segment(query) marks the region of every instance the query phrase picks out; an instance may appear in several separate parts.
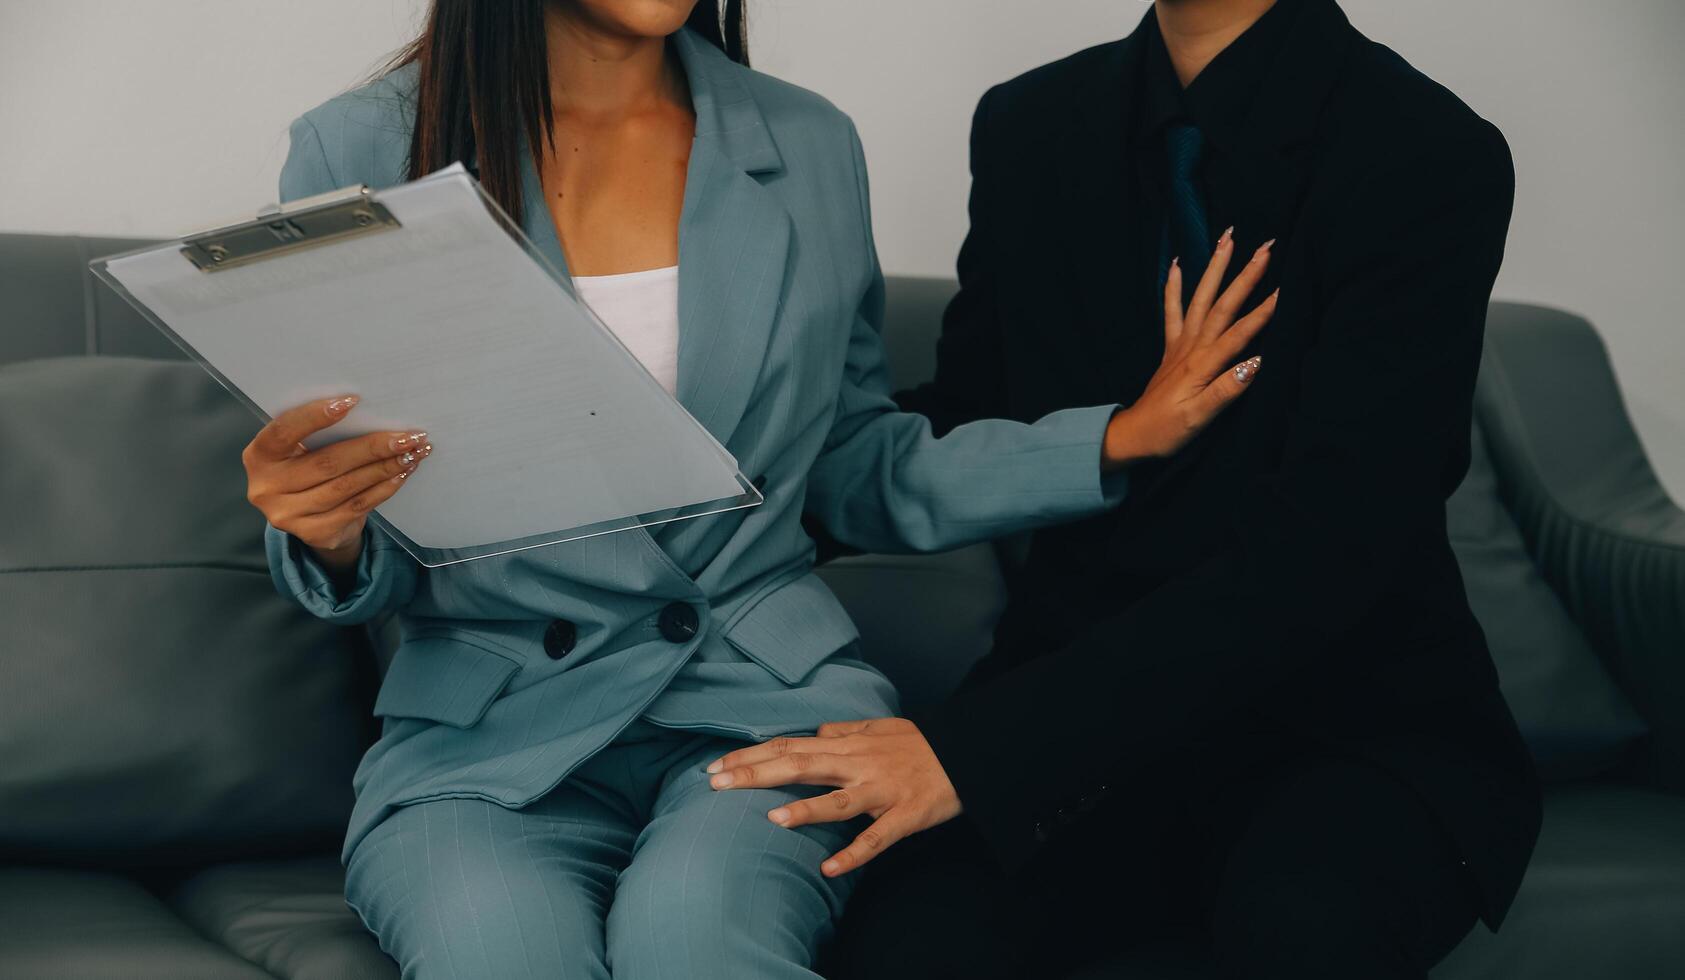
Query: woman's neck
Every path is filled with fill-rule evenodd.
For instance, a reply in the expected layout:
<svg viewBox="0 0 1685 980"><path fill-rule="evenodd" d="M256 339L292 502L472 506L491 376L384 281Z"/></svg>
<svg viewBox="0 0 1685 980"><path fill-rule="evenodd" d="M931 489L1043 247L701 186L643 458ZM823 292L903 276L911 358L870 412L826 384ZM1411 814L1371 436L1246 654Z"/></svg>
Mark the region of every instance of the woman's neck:
<svg viewBox="0 0 1685 980"><path fill-rule="evenodd" d="M1185 88L1223 51L1273 7L1277 0L1157 0L1155 10L1160 30L1179 80Z"/></svg>
<svg viewBox="0 0 1685 980"><path fill-rule="evenodd" d="M629 115L677 103L688 108L683 75L667 58L665 38L636 36L609 31L591 22L574 7L551 3L545 13L549 84L554 113L599 119Z"/></svg>

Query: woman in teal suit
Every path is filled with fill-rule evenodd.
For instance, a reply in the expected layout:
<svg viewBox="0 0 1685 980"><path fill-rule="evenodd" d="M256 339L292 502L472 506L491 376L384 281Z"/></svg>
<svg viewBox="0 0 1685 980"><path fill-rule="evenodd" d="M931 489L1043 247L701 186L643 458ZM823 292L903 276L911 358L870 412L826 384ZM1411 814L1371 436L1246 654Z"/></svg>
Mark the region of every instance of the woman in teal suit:
<svg viewBox="0 0 1685 980"><path fill-rule="evenodd" d="M810 976L814 951L840 912L851 879L821 873L822 861L849 841L836 824L781 830L762 815L803 794L793 790L711 793L703 766L746 742L813 730L827 718L893 716L895 691L855 654L856 628L812 570L814 547L799 525L804 504L850 546L879 551L943 549L1093 513L1120 500L1130 460L1171 452L1242 390L1255 363L1229 371L1233 356L1269 316L1269 304L1225 330L1264 260L1253 261L1215 307L1216 281L1168 324L1166 364L1140 403L1057 412L1033 424L980 421L935 440L923 418L895 412L877 331L882 302L860 145L849 119L820 98L743 66L740 5L676 0L436 0L425 33L390 72L298 119L280 185L285 200L359 183L385 187L462 158L548 257L603 303L604 320L764 487L763 506L432 569L421 567L362 517L412 478L426 480L426 432L376 433L305 452L299 441L353 411L354 395L300 406L269 424L245 451L251 499L269 519L268 552L277 587L323 619L351 625L395 613L403 635L374 707L385 723L354 779L358 798L344 846L348 900L410 977L772 978Z"/></svg>

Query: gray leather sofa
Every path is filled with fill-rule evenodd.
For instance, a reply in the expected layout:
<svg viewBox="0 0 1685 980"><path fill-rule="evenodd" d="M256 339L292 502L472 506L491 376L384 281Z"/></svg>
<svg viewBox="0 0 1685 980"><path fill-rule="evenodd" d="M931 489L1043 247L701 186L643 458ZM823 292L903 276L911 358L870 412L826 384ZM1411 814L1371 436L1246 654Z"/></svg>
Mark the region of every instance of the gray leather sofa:
<svg viewBox="0 0 1685 980"><path fill-rule="evenodd" d="M343 904L334 845L349 804L349 772L372 731L368 710L381 662L380 637L313 622L273 594L263 564L259 518L244 503L237 453L257 423L86 272L86 261L131 242L0 234L0 978L378 978L397 972ZM1472 599L1495 648L1504 685L1549 780L1544 833L1520 898L1501 936L1477 929L1435 978L1675 978L1685 974L1685 515L1662 492L1629 425L1599 340L1586 321L1551 309L1495 304L1479 392L1476 464L1449 511ZM941 697L986 648L1013 548L978 547L924 559L857 557L833 563L823 574L859 619L866 650L914 702ZM892 280L886 335L898 384L928 375L939 311L953 285L941 280ZM1198 948L1169 946L1123 952L1084 976L1151 978L1207 976Z"/></svg>

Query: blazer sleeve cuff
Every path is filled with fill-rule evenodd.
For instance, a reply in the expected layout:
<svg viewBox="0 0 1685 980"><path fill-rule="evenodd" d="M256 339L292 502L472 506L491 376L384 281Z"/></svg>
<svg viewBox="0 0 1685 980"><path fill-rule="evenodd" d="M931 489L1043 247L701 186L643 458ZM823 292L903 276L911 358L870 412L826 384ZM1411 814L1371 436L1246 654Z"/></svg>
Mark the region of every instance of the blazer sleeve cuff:
<svg viewBox="0 0 1685 980"><path fill-rule="evenodd" d="M405 571L398 566L405 558L393 543L365 527L363 549L356 565L354 582L342 595L329 573L297 538L266 524L265 545L273 582L281 594L296 601L318 618L341 625L364 623L385 611L394 578Z"/></svg>
<svg viewBox="0 0 1685 980"><path fill-rule="evenodd" d="M1060 410L1049 414L1037 426L1051 429L1052 441L1060 445L1060 449L1046 457L1050 477L1056 477L1055 484L1078 491L1079 513L1085 514L1102 511L1117 506L1126 497L1129 485L1128 472L1123 469L1106 472L1101 465L1105 436L1112 417L1122 407L1117 405L1101 405L1089 407Z"/></svg>
<svg viewBox="0 0 1685 980"><path fill-rule="evenodd" d="M1019 754L1005 749L994 751L986 727L1000 728L1000 719L967 719L962 697L948 704L911 714L910 718L927 740L955 788L963 808L961 819L969 822L983 838L991 857L1011 876L1021 871L1034 857L1046 839L1045 824L1049 817L1042 802L1013 791L1014 781L997 760L1017 758Z"/></svg>

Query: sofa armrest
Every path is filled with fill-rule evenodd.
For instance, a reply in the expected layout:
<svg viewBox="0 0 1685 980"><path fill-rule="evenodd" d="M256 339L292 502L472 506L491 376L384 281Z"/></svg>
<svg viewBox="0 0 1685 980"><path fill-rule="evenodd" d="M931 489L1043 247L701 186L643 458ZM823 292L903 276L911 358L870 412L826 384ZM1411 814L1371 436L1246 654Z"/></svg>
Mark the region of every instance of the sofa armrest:
<svg viewBox="0 0 1685 980"><path fill-rule="evenodd" d="M1632 427L1602 343L1590 322L1566 312L1520 304L1494 303L1490 312L1475 414L1488 440L1502 495L1517 520L1534 559L1653 730L1647 761L1648 776L1659 786L1685 791L1685 515L1661 486Z"/></svg>

